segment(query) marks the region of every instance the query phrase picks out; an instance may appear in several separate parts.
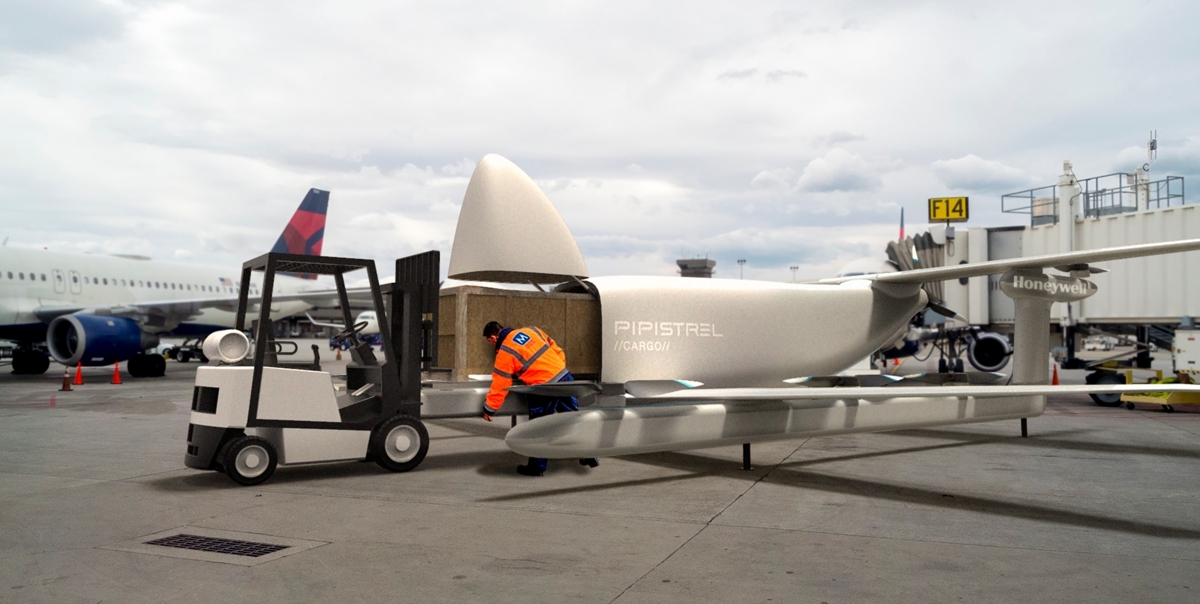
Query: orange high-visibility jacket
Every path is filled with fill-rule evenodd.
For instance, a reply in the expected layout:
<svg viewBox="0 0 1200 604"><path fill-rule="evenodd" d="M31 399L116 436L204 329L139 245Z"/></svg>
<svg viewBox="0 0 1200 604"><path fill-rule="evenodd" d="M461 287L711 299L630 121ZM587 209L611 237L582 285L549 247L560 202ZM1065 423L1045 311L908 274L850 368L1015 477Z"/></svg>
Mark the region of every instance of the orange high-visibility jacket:
<svg viewBox="0 0 1200 604"><path fill-rule="evenodd" d="M491 387L487 396L486 405L489 412L494 413L500 409L507 394L506 389L512 386L514 380L518 379L526 385L534 385L556 381L567 373L565 353L548 334L536 327L523 327L509 332L499 346L494 364Z"/></svg>

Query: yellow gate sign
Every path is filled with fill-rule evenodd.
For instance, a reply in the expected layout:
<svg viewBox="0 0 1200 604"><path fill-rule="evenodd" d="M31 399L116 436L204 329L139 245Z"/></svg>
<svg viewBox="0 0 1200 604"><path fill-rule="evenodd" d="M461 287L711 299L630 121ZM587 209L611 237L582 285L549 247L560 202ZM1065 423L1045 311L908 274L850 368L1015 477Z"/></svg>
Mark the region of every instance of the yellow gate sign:
<svg viewBox="0 0 1200 604"><path fill-rule="evenodd" d="M945 198L929 198L929 222L964 222L968 220L968 197L947 197Z"/></svg>

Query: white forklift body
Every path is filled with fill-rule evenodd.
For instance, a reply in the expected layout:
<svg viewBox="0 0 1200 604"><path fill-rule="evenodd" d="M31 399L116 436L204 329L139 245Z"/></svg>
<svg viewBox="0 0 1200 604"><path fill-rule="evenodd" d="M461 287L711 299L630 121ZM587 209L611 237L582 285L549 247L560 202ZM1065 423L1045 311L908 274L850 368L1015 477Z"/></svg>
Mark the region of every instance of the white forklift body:
<svg viewBox="0 0 1200 604"><path fill-rule="evenodd" d="M253 367L202 367L197 370L195 385L199 388L214 388L219 392L214 414L192 411L191 424L224 428L242 428L247 435L259 436L272 444L278 455L278 463L284 465L303 463L365 459L368 455L369 430L336 430L299 428L246 427L253 374ZM330 373L272 367L264 367L257 415L260 419L334 423L342 421Z"/></svg>
<svg viewBox="0 0 1200 604"><path fill-rule="evenodd" d="M391 286L394 313L398 310L404 321L389 322L373 261L270 253L243 264L236 329L212 333L203 345L214 365L197 369L185 462L191 468L224 471L232 480L247 486L267 481L277 465L371 459L390 471L405 472L420 464L428 450L429 436L421 420L421 365L437 354L423 347L434 338L425 337L422 318L432 298L436 302L439 260L437 251L398 260L397 282ZM352 361L346 368L346 392L336 393L331 374L321 370L315 345L313 362L280 362L288 342L274 342L269 313L275 272L333 275L347 328L333 337L350 342ZM356 339L366 323L353 324L344 273L364 269L368 272L371 300L380 321L384 360L378 360L369 345ZM252 363L247 364L251 344L245 334L251 271L264 271L262 300L255 301L260 314ZM467 399L479 398L472 389L466 391ZM401 341L394 347L393 334Z"/></svg>

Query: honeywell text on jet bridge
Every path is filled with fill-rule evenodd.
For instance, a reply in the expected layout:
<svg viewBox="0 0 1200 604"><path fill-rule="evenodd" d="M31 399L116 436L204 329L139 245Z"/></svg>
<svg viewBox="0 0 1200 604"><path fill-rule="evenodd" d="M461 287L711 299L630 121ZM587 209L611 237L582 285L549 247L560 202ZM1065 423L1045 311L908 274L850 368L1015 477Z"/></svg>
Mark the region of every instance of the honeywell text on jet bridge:
<svg viewBox="0 0 1200 604"><path fill-rule="evenodd" d="M635 321L615 320L614 325L614 334L617 338L614 342L613 351L633 351L662 352L669 351L673 340L679 338L698 338L723 337L715 323L662 321Z"/></svg>

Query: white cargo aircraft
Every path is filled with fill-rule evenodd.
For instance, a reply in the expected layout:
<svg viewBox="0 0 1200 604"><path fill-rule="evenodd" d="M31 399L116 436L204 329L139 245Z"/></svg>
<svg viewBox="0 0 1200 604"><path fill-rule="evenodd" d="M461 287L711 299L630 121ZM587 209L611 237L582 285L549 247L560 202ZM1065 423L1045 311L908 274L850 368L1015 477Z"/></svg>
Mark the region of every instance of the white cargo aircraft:
<svg viewBox="0 0 1200 604"><path fill-rule="evenodd" d="M48 369L50 358L66 365L101 366L126 361L129 374L138 377L162 375L166 364L161 356L144 352L157 346L159 335L197 337L234 326L240 270L156 262L142 256L73 254L0 246L0 339L16 342L11 369L18 374L41 374ZM329 192L311 188L271 251L300 254L321 255ZM272 318L282 318L311 308L309 293L330 292L307 275L276 278ZM259 283L249 284L251 297L258 297Z"/></svg>
<svg viewBox="0 0 1200 604"><path fill-rule="evenodd" d="M577 458L699 448L823 435L1034 417L1043 412L1047 395L1058 393L1114 393L1146 390L1142 385L1049 386L1049 324L1051 303L1085 299L1097 290L1085 277L1103 270L1091 264L1152 255L1200 250L1197 239L830 279L816 284L642 276L590 278L573 236L547 197L525 173L503 157L488 155L479 163L465 193L450 260L449 278L504 282L564 283L557 290L587 292L599 299L601 328L601 383L564 383L514 387L514 393L596 395L595 404L579 412L550 415L514 427L505 441L517 453L534 457ZM911 317L929 306L925 283L1002 273L1001 287L1016 303L1013 385L994 385L1005 376L990 373L950 374L903 379L842 377L837 375L906 330ZM1160 385L1153 390L1200 392L1200 385ZM1067 276L1045 275L1044 269L1056 269Z"/></svg>

